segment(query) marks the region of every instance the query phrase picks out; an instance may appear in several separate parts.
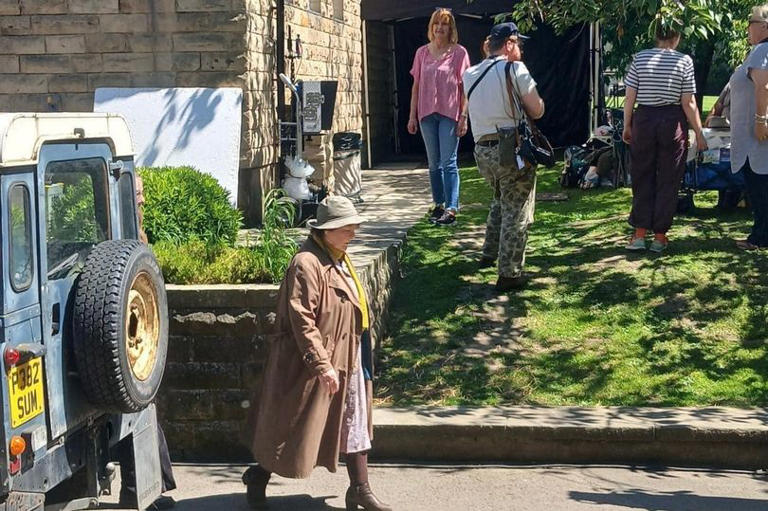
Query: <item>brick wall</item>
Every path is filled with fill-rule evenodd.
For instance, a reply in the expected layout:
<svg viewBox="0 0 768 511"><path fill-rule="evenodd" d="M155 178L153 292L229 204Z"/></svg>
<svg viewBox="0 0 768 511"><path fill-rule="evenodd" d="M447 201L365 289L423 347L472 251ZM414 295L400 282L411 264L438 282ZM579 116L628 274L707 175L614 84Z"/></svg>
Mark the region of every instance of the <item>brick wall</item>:
<svg viewBox="0 0 768 511"><path fill-rule="evenodd" d="M250 225L261 219L262 192L276 185L278 153L275 72L275 14L271 0L0 0L0 111L92 111L93 91L99 87L243 87L244 95L239 202ZM303 38L306 57L300 64L296 77L306 79L340 79L334 130L361 131L361 55L360 0L320 0L320 12L310 11L310 0L286 1L286 23ZM342 13L333 7L343 5Z"/></svg>

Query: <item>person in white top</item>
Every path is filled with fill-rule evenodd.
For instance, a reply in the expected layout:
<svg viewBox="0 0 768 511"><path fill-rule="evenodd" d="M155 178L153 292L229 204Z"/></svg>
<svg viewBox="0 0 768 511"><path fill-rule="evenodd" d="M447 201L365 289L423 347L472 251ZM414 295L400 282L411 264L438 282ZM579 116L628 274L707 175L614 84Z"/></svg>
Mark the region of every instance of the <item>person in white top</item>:
<svg viewBox="0 0 768 511"><path fill-rule="evenodd" d="M520 98L522 106L531 118L538 119L544 114L544 103L538 93L535 82L521 60L523 40L528 38L520 34L516 25L510 22L494 25L486 45L489 56L479 64L468 69L463 76L464 89L468 94L469 116L475 144L474 153L479 172L487 180L494 192L489 211L482 257L480 261L481 267L490 267L498 260L497 290L503 292L522 287L525 282L523 270L528 228L533 219L536 174L534 165L519 162L515 165L502 165L499 161L499 145L498 128L517 127L523 115L510 101L506 73L508 73Z"/></svg>

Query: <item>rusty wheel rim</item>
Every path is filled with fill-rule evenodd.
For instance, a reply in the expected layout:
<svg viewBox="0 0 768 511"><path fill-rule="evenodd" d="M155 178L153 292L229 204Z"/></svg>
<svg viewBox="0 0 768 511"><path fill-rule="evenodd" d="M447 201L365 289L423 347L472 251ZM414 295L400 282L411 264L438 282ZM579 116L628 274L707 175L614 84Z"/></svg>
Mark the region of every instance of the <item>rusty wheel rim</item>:
<svg viewBox="0 0 768 511"><path fill-rule="evenodd" d="M127 320L125 327L126 350L129 366L134 376L141 381L147 380L151 375L155 366L159 342L159 315L155 287L149 275L145 272L141 272L135 278L130 288L126 313Z"/></svg>

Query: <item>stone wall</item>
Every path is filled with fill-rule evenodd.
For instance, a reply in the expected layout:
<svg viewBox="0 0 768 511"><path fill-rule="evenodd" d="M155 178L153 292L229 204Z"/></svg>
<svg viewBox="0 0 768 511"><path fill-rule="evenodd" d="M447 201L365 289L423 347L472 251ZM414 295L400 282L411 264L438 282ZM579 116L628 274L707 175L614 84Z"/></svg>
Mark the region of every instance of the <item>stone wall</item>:
<svg viewBox="0 0 768 511"><path fill-rule="evenodd" d="M242 87L244 91L243 124L241 146L239 203L245 211L249 226L260 220L263 193L277 184L278 133L276 105L275 12L271 0L0 0L0 111L93 111L93 91L99 87ZM286 24L304 40L305 57L298 66L297 79L339 79L340 86L333 131L360 131L362 127L360 0L286 0Z"/></svg>
<svg viewBox="0 0 768 511"><path fill-rule="evenodd" d="M227 0L0 0L0 40L2 71L0 78L0 111L93 111L93 90L100 87L243 86L243 82L246 23L238 1Z"/></svg>
<svg viewBox="0 0 768 511"><path fill-rule="evenodd" d="M257 387L267 352L266 337L274 323L277 285L239 285L235 286L168 286L170 326L170 345L166 373L158 399L158 409L174 461L248 461L250 454L240 440L252 394ZM374 320L372 326L374 344L385 335L391 297L391 288L398 273L400 252L400 244L377 247L375 254L355 261L368 296Z"/></svg>

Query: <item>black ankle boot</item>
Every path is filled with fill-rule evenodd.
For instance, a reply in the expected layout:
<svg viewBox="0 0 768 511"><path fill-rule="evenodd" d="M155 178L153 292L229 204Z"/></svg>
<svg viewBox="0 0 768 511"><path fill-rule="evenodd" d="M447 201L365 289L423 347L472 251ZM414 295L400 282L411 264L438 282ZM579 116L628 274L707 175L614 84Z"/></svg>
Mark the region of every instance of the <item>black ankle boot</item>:
<svg viewBox="0 0 768 511"><path fill-rule="evenodd" d="M271 476L271 473L258 466L250 466L243 474L242 479L247 488L247 503L251 509L260 510L268 509L265 490Z"/></svg>
<svg viewBox="0 0 768 511"><path fill-rule="evenodd" d="M350 486L346 493L345 502L347 511L352 511L357 510L359 506L368 511L392 511L392 508L378 499L373 493L368 482L358 485Z"/></svg>

